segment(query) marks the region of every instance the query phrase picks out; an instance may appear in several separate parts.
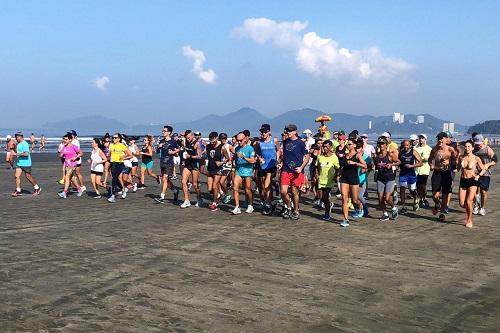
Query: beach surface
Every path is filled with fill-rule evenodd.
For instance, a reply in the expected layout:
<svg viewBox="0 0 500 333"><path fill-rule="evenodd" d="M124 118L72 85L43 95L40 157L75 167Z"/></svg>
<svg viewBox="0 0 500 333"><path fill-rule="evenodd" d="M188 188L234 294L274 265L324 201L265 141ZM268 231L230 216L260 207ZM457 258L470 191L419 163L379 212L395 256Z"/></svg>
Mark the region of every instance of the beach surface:
<svg viewBox="0 0 500 333"><path fill-rule="evenodd" d="M310 197L306 199L300 221L296 223L258 213L230 216L228 205L216 212L194 207L183 210L172 202L172 192L167 193L166 204L157 204L153 199L159 192L159 186L151 179L146 180L149 187L113 204L84 194L81 198L71 195L65 200L58 198L60 163L55 154L34 154L33 174L43 189L41 196L10 197L14 187L13 172L0 165L0 332L389 332L498 332L500 325L500 248L499 177L494 175L486 216L474 216L475 227L469 231L463 226L464 212L457 204L456 185L447 223L439 223L429 210L421 210L388 222L378 222L379 212L371 207L370 217L355 221L347 228L320 220L321 212L312 207ZM83 164L84 175L90 192L88 164ZM338 223L340 217L337 199L333 215ZM23 189L33 192L31 186L23 179ZM374 206L375 193L371 189L369 203Z"/></svg>

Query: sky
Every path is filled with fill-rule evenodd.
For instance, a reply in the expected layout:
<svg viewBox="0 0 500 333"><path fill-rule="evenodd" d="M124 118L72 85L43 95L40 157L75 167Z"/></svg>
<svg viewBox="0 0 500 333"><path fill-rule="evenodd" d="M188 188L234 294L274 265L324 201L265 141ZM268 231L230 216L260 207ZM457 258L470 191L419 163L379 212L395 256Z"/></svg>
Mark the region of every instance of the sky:
<svg viewBox="0 0 500 333"><path fill-rule="evenodd" d="M91 115L101 115L131 124L158 124L194 120L209 114L225 114L248 106L270 117L290 110L313 108L329 113L340 112L355 114L390 115L394 112L418 114L430 113L443 119L469 125L489 119L499 119L500 103L500 19L500 1L223 1L91 1L12 1L0 0L0 127L39 127L49 122Z"/></svg>

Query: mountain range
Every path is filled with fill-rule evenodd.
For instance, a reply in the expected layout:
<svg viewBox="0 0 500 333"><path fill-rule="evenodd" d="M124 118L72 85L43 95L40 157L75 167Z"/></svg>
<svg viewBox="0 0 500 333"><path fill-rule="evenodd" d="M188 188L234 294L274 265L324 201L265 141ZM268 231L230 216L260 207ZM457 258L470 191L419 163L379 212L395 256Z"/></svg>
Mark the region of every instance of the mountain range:
<svg viewBox="0 0 500 333"><path fill-rule="evenodd" d="M289 111L274 117L268 117L251 108L242 108L236 111L223 115L212 114L190 122L179 122L171 124L176 132L181 132L187 129L198 130L206 137L210 131L227 132L230 136L239 130L248 129L256 135L262 123L269 123L275 135L281 132L287 124L296 124L300 131L308 128L315 132L319 124L314 122L315 117L325 114L329 115L333 120L326 125L332 130L343 130L347 133L354 129L368 133L381 133L388 130L393 134L426 133L436 133L442 130L444 121L429 114L424 114L424 123L416 123L417 115L405 114L405 122L401 124L392 122L393 116L354 115L343 113L335 113L329 114L309 108ZM139 135L147 133L159 134L163 124L151 125L129 125L117 120L102 116L87 116L43 124L43 130L47 133L64 131L74 129L81 133L90 134L122 132L134 135ZM455 131L463 133L467 131L468 127L460 124L455 124ZM367 127L371 120L371 130Z"/></svg>

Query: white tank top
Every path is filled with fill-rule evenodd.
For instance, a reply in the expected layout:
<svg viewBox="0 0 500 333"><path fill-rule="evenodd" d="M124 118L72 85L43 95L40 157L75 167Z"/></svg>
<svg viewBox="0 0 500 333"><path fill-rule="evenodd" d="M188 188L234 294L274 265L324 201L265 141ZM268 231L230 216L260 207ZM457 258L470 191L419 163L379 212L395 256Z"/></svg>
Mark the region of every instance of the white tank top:
<svg viewBox="0 0 500 333"><path fill-rule="evenodd" d="M91 171L99 172L103 172L104 170L104 165L100 162L103 162L103 160L100 155L99 152L100 151L98 148L97 150L93 150L90 157L91 159Z"/></svg>
<svg viewBox="0 0 500 333"><path fill-rule="evenodd" d="M131 145L128 147L130 151L131 152L133 157L129 160L132 162L138 162L138 159L136 155L135 155L137 152L136 147L135 145Z"/></svg>

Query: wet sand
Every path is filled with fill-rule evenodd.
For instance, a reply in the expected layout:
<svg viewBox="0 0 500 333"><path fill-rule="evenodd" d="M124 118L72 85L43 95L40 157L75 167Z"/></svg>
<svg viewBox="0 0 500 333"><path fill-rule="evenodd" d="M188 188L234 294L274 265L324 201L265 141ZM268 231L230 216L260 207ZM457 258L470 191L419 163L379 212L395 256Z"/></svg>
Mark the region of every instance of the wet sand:
<svg viewBox="0 0 500 333"><path fill-rule="evenodd" d="M44 190L40 197L11 198L13 174L2 166L0 176L0 332L13 332L299 332L498 332L500 325L500 231L498 203L500 176L493 177L491 196L486 217L475 216L475 229L469 230L463 227L464 214L454 196L447 223L439 223L429 210L421 210L390 222L378 222L379 213L371 208L372 217L355 221L346 229L320 220L321 212L306 203L299 223L286 222L279 217L264 217L259 213L230 216L228 207L213 213L206 208L180 209L170 201L163 205L154 203L152 197L158 193L158 185L147 179L149 187L113 204L84 195L81 199L73 195L64 200L57 198L60 165L54 154L34 154L34 175ZM337 204L334 215L338 222L340 216ZM374 192L370 191L370 204L374 204ZM33 191L23 179L24 188Z"/></svg>

